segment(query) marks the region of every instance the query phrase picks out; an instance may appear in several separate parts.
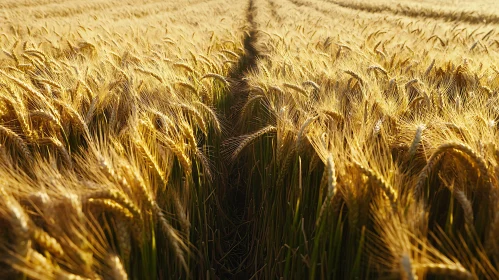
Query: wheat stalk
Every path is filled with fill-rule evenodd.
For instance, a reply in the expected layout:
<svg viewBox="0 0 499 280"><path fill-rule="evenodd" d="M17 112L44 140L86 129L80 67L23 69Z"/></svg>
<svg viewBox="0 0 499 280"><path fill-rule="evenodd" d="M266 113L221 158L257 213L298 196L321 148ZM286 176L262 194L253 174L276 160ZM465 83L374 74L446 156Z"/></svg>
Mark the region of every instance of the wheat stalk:
<svg viewBox="0 0 499 280"><path fill-rule="evenodd" d="M498 247L499 243L499 239L497 237L499 233L499 215L497 210L498 208L497 205L494 209L494 213L493 218L490 225L489 224L489 229L487 233L487 239L485 243L487 252L493 252L497 254Z"/></svg>
<svg viewBox="0 0 499 280"><path fill-rule="evenodd" d="M148 189L144 183L142 179L136 172L129 170L132 174L135 189L138 191L138 195L145 201L156 217L163 231L166 235L174 251L177 258L180 262L184 269L187 271L188 267L186 262L182 248L183 246L182 242L173 228L167 220L164 215L162 211L156 202L151 195Z"/></svg>

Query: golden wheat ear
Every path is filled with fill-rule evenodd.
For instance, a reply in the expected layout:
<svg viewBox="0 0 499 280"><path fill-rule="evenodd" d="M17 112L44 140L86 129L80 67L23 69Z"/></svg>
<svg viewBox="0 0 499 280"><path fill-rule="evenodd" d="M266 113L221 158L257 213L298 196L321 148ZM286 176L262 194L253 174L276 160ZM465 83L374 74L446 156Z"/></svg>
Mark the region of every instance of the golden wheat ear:
<svg viewBox="0 0 499 280"><path fill-rule="evenodd" d="M426 264L421 264L414 267L418 270L424 270L425 274L434 275L445 276L450 277L456 279L476 279L473 274L464 268L460 265L456 264L447 264L430 263Z"/></svg>
<svg viewBox="0 0 499 280"><path fill-rule="evenodd" d="M110 273L111 279L116 280L127 280L129 279L122 262L118 256L114 255L115 256L111 255L108 258L108 260L110 268Z"/></svg>
<svg viewBox="0 0 499 280"><path fill-rule="evenodd" d="M316 227L318 227L322 218L323 214L327 207L333 203L333 200L337 192L337 187L336 189L337 183L336 170L335 165L332 154L329 154L327 161L326 170L323 172L326 174L327 180L327 193L326 197L323 202L323 204L320 210L319 215L316 222Z"/></svg>
<svg viewBox="0 0 499 280"><path fill-rule="evenodd" d="M354 165L364 174L377 186L381 188L384 192L384 193L388 198L394 210L396 210L397 204L398 195L397 191L382 178L382 176L371 169L363 166L359 163L354 161Z"/></svg>
<svg viewBox="0 0 499 280"><path fill-rule="evenodd" d="M6 192L5 188L0 188L0 193L2 196L0 203L0 218L9 225L12 240L8 241L4 240L9 243L3 244L1 246L7 246L16 254L22 257L26 257L31 247L31 222L29 217L16 199Z"/></svg>
<svg viewBox="0 0 499 280"><path fill-rule="evenodd" d="M32 162L33 158L32 154L24 140L17 134L15 132L8 128L1 125L0 126L0 137L11 143L12 146L11 153L15 153L16 151L24 157L24 159L28 160L28 162ZM18 158L14 156L13 156L13 158Z"/></svg>
<svg viewBox="0 0 499 280"><path fill-rule="evenodd" d="M483 183L482 190L489 192L491 187L490 175L484 159L479 155L470 147L466 144L451 142L452 143L441 144L437 149L431 156L426 165L423 169L419 175L414 191L416 197L420 197L423 188L430 174L433 170L442 157L445 152L454 153L458 152L462 153L474 164L475 164Z"/></svg>

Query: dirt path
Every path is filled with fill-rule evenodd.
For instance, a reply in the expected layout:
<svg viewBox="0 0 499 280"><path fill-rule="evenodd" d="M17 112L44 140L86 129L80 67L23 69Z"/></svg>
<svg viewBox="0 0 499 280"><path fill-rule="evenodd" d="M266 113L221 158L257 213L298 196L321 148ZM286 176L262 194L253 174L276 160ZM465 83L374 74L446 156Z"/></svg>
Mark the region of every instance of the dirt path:
<svg viewBox="0 0 499 280"><path fill-rule="evenodd" d="M221 238L221 246L217 253L216 275L223 279L249 279L251 276L248 271L252 237L252 223L247 211L247 196L248 186L244 179L248 178L247 172L251 167L247 165L244 157L240 157L235 161L226 160L223 182L225 182L226 194L221 203L225 217L218 228ZM246 101L249 91L247 82L245 78L248 72L256 70L256 64L259 54L255 47L257 31L254 19L256 9L253 0L249 0L247 14L248 31L244 39L244 54L239 61L239 67L233 70L229 77L231 91L226 107L225 118L228 131L227 139L241 135L241 129L239 125L239 112L242 105Z"/></svg>

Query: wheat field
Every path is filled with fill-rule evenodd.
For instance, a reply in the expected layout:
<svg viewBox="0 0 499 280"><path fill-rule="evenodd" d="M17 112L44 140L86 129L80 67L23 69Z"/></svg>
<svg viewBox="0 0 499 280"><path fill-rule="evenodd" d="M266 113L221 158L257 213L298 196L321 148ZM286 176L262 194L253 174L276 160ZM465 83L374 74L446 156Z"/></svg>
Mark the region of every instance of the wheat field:
<svg viewBox="0 0 499 280"><path fill-rule="evenodd" d="M493 0L396 1L392 0L162 0L86 0L0 0L0 257L0 279L448 279L499 279L499 64L499 9Z"/></svg>

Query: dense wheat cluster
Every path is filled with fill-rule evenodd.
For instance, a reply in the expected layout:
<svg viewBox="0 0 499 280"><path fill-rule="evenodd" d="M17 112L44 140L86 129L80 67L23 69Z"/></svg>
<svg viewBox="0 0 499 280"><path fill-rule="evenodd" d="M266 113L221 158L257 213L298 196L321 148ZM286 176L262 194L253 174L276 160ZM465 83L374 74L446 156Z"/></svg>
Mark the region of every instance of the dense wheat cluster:
<svg viewBox="0 0 499 280"><path fill-rule="evenodd" d="M72 1L0 0L0 273L2 279L388 279L499 279L499 64L499 12L493 1L423 1L269 0L116 1L112 0Z"/></svg>

